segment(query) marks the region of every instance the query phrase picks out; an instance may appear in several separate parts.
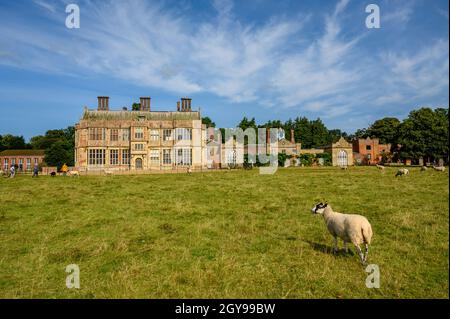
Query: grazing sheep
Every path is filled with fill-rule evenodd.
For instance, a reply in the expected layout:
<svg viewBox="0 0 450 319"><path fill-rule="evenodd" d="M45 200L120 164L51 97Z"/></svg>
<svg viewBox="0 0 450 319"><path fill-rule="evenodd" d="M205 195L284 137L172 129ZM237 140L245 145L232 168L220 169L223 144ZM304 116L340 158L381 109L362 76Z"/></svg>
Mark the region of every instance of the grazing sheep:
<svg viewBox="0 0 450 319"><path fill-rule="evenodd" d="M409 174L409 170L405 168L402 168L398 170L395 176L397 177L398 176L408 175Z"/></svg>
<svg viewBox="0 0 450 319"><path fill-rule="evenodd" d="M334 238L334 252L337 252L338 248L338 237L342 239L344 242L345 251L348 252L347 243L350 242L356 247L362 264L366 263L368 255L368 248L373 235L371 226L368 220L364 216L353 214L344 214L333 211L330 205L321 203L319 203L312 208L312 213L322 215L329 231ZM365 253L363 254L360 247L361 244L365 244Z"/></svg>
<svg viewBox="0 0 450 319"><path fill-rule="evenodd" d="M80 173L79 175L79 171L73 170L72 170L68 172L68 175L72 177L79 177Z"/></svg>
<svg viewBox="0 0 450 319"><path fill-rule="evenodd" d="M422 166L421 169L421 171L427 171L428 168L426 166Z"/></svg>
<svg viewBox="0 0 450 319"><path fill-rule="evenodd" d="M104 174L108 176L112 176L113 175L113 171L111 170L109 170L105 169L104 172Z"/></svg>
<svg viewBox="0 0 450 319"><path fill-rule="evenodd" d="M49 174L53 177L57 176L56 175L56 172L52 172Z"/></svg>
<svg viewBox="0 0 450 319"><path fill-rule="evenodd" d="M346 170L348 170L348 166L341 166L341 169Z"/></svg>
<svg viewBox="0 0 450 319"><path fill-rule="evenodd" d="M377 164L376 166L379 170L384 171L385 170L385 166Z"/></svg>
<svg viewBox="0 0 450 319"><path fill-rule="evenodd" d="M437 171L445 172L445 167L443 166L438 166L440 167L434 166L433 165L433 169Z"/></svg>

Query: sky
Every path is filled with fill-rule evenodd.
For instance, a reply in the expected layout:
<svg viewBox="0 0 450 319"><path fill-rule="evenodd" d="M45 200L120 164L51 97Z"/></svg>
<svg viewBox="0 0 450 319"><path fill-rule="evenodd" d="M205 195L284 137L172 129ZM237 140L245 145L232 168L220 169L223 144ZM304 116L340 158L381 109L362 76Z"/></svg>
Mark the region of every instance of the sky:
<svg viewBox="0 0 450 319"><path fill-rule="evenodd" d="M445 0L413 0L407 1L385 0L275 0L183 0L179 1L109 0L19 0L15 1L0 1L0 134L22 135L27 139L51 129L64 128L79 121L85 106L96 109L98 95L110 96L110 109L120 109L139 101L139 96L152 96L152 110L176 110L176 102L182 97L192 97L192 108L211 118L220 127L235 127L243 117L256 118L257 123L305 116L311 119L321 118L329 129L337 128L350 133L369 125L377 119L388 116L404 119L411 110L422 106L449 107L449 2ZM366 28L366 5L376 3L380 9L380 28ZM69 3L78 4L80 11L80 28L67 28L65 22L68 14L65 9Z"/></svg>

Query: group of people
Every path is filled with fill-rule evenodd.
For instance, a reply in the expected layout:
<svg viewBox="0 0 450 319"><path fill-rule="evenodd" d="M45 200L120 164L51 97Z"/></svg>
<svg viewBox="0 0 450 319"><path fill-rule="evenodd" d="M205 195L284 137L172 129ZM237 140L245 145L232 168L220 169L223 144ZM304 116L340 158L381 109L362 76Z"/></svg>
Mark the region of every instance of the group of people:
<svg viewBox="0 0 450 319"><path fill-rule="evenodd" d="M16 174L16 170L15 165L12 165L9 170L9 176L10 178L14 178ZM39 172L39 168L38 165L35 165L33 169L33 172L32 177L38 177Z"/></svg>

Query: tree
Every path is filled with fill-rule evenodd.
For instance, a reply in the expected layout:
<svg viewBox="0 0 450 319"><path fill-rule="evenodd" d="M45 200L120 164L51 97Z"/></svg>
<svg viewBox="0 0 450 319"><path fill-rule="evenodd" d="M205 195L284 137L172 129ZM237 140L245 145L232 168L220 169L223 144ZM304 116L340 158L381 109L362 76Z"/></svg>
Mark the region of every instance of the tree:
<svg viewBox="0 0 450 319"><path fill-rule="evenodd" d="M48 130L44 136L40 135L31 138L30 141L31 147L35 149L45 149L45 157L44 159L47 165L52 166L57 166L59 170L65 162L69 167L74 165L75 132L75 129L72 125L64 129Z"/></svg>
<svg viewBox="0 0 450 319"><path fill-rule="evenodd" d="M315 148L326 145L328 141L328 134L329 136L328 130L320 118L317 119L310 122L311 127L312 143L311 148Z"/></svg>
<svg viewBox="0 0 450 319"><path fill-rule="evenodd" d="M202 120L202 124L205 124L207 128L211 127L215 127L217 125L208 117L203 117Z"/></svg>
<svg viewBox="0 0 450 319"><path fill-rule="evenodd" d="M257 127L255 120L255 118L253 118L250 120L248 120L245 116L238 125L238 127L242 129L244 131L248 128L252 128L256 129Z"/></svg>
<svg viewBox="0 0 450 319"><path fill-rule="evenodd" d="M7 134L0 137L0 152L1 150L12 149L24 149L28 148L28 146L25 142L23 136L16 136L9 134Z"/></svg>
<svg viewBox="0 0 450 319"><path fill-rule="evenodd" d="M52 166L57 166L59 170L65 164L72 166L74 161L73 156L73 151L70 147L70 144L66 141L60 140L51 145L45 152L45 156L44 160L47 165Z"/></svg>
<svg viewBox="0 0 450 319"><path fill-rule="evenodd" d="M384 118L376 121L368 128L366 132L367 136L378 138L381 144L396 144L397 140L398 130L401 123L397 118L389 117Z"/></svg>
<svg viewBox="0 0 450 319"><path fill-rule="evenodd" d="M398 142L401 146L399 150L398 149L400 158L411 158L416 159L420 157L425 157L431 160L435 160L439 158L444 158L448 159L449 150L448 141L449 143L448 130L449 125L448 118L448 110L444 109L437 109L433 111L431 108L424 107L420 109L411 111L407 119L404 120L399 127Z"/></svg>
<svg viewBox="0 0 450 319"><path fill-rule="evenodd" d="M133 103L132 106L132 111L138 111L142 108L141 107L140 103Z"/></svg>
<svg viewBox="0 0 450 319"><path fill-rule="evenodd" d="M342 137L347 138L348 136L349 135L345 132L343 132L339 129L331 129L333 130L329 130L328 133L327 144L335 143L336 142Z"/></svg>
<svg viewBox="0 0 450 319"><path fill-rule="evenodd" d="M295 140L301 142L302 144L302 148L312 148L313 143L312 140L312 133L310 127L310 121L305 117L298 117L294 120L293 125L294 132L295 138Z"/></svg>

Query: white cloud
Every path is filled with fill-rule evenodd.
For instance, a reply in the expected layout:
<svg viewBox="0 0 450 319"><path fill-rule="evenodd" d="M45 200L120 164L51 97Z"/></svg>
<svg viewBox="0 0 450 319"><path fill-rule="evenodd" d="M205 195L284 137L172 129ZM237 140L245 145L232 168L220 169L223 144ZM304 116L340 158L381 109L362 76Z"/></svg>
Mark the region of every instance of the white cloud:
<svg viewBox="0 0 450 319"><path fill-rule="evenodd" d="M52 5L44 1L40 0L33 0L34 3L43 8L51 12L51 13L55 13L56 11L55 7Z"/></svg>
<svg viewBox="0 0 450 319"><path fill-rule="evenodd" d="M217 16L203 20L193 20L182 9L168 9L159 4L126 0L122 1L81 2L81 30L69 30L64 27L64 17L53 17L51 29L19 23L2 14L0 49L8 48L14 58L0 54L0 63L54 73L89 75L93 73L122 79L144 87L162 89L183 95L204 92L211 93L237 103L248 102L261 103L264 107L292 108L317 113L326 117L337 117L373 102L374 106L397 102L419 95L431 96L448 87L448 40L438 40L431 47L418 49L416 53L386 52L380 55L370 54L360 46L364 33L349 36L343 26L344 13L349 4L348 0L339 1L334 8L318 25L322 25L313 36L302 28L312 20L307 13L294 18L274 17L264 23L256 24L240 22L233 13L234 8L232 0L211 2ZM412 13L411 5L384 17L385 20L399 19L407 22ZM55 8L42 0L33 1L52 13Z"/></svg>

